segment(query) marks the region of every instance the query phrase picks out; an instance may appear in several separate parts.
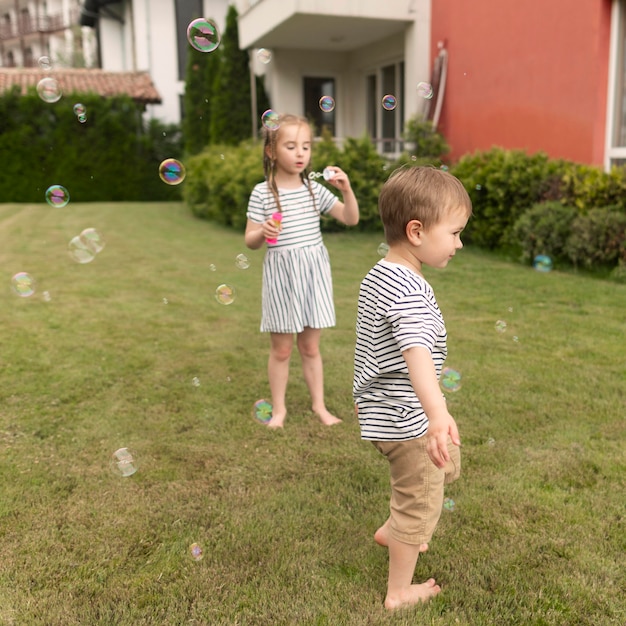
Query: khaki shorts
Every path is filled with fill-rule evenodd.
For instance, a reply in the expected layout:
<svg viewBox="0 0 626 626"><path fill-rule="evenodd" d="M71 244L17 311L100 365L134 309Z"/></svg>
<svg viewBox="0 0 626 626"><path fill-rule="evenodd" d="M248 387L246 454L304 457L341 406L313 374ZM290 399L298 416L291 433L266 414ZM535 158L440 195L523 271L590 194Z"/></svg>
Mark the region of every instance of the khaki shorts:
<svg viewBox="0 0 626 626"><path fill-rule="evenodd" d="M459 448L448 439L448 450L451 458L443 469L437 468L428 456L426 449L426 435L422 437L405 441L373 441L374 446L389 460L391 480L390 521L390 533L397 540L404 543L417 545L429 542L442 512L444 485L459 478L461 465Z"/></svg>

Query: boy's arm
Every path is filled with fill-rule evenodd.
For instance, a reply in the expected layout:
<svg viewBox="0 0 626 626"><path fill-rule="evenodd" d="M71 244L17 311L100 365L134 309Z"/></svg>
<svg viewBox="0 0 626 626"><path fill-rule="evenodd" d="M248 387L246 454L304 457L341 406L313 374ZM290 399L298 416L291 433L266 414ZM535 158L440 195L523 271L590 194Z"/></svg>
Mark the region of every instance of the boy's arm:
<svg viewBox="0 0 626 626"><path fill-rule="evenodd" d="M427 451L433 463L438 467L442 468L449 459L447 441L448 435L456 446L461 445L457 426L453 417L449 414L444 396L440 390L434 363L429 350L423 347L412 347L402 352L407 365L412 386L429 420L429 425L427 433Z"/></svg>

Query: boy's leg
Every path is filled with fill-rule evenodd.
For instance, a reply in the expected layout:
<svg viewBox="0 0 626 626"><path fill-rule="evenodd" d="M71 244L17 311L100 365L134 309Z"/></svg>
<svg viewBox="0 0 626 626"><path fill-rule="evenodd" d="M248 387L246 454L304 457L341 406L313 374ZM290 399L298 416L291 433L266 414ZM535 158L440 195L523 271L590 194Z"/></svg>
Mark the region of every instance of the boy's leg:
<svg viewBox="0 0 626 626"><path fill-rule="evenodd" d="M289 367L290 359L293 343L293 335L288 333L270 333L270 352L268 362L268 376L272 399L272 417L267 425L271 428L279 428L283 427L286 414L285 396L289 374Z"/></svg>
<svg viewBox="0 0 626 626"><path fill-rule="evenodd" d="M375 447L386 457L390 465L392 495L390 504L391 516L375 534L375 539L382 545L387 543L389 551L389 573L385 607L391 609L418 603L429 599L440 592L440 588L433 579L417 585L411 584L419 553L426 550L440 513L441 501L436 511L438 497L433 494L443 491L444 472L434 466L426 451L425 438L401 442L374 442Z"/></svg>
<svg viewBox="0 0 626 626"><path fill-rule="evenodd" d="M324 381L322 357L319 348L321 333L321 329L314 329L306 326L303 331L297 335L297 343L302 361L303 374L312 399L312 409L318 416L321 422L326 425L333 425L341 422L341 420L329 412L325 406L324 391Z"/></svg>
<svg viewBox="0 0 626 626"><path fill-rule="evenodd" d="M411 584L420 551L420 545L402 543L390 535L389 540L389 568L387 592L384 604L385 608L392 610L404 606L414 605L428 600L438 594L441 590L432 577L422 584Z"/></svg>

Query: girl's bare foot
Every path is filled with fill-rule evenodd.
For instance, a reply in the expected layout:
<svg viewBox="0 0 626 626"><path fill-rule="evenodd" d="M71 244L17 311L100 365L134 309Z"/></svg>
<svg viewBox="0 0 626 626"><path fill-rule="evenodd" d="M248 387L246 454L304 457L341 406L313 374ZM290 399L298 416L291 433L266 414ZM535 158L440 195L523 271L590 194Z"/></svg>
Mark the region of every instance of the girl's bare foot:
<svg viewBox="0 0 626 626"><path fill-rule="evenodd" d="M282 428L284 427L284 423L286 416L286 412L277 413L273 411L272 417L268 423L267 421L267 427L273 429Z"/></svg>
<svg viewBox="0 0 626 626"><path fill-rule="evenodd" d="M322 424L329 426L331 426L342 422L342 420L333 415L325 408L319 410L312 409L316 413Z"/></svg>
<svg viewBox="0 0 626 626"><path fill-rule="evenodd" d="M374 535L374 540L380 545L384 547L388 547L389 539L389 531L390 519L388 518L384 524L379 528L377 530ZM422 553L427 551L429 547L427 543L422 543L419 548L419 552Z"/></svg>
<svg viewBox="0 0 626 626"><path fill-rule="evenodd" d="M438 594L441 590L440 586L436 584L435 580L431 578L425 582L420 584L413 584L392 597L388 594L385 600L384 605L387 610L392 610L417 604L427 601Z"/></svg>

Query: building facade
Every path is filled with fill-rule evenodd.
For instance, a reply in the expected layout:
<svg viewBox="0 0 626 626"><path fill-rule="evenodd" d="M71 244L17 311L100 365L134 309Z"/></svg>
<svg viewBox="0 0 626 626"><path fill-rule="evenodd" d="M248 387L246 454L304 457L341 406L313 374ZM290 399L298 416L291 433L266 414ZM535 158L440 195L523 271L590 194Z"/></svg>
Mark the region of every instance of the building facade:
<svg viewBox="0 0 626 626"><path fill-rule="evenodd" d="M92 65L95 42L91 31L80 27L78 21L81 5L80 0L0 0L0 67L36 67L41 57L47 57L52 63L62 67L80 67Z"/></svg>

